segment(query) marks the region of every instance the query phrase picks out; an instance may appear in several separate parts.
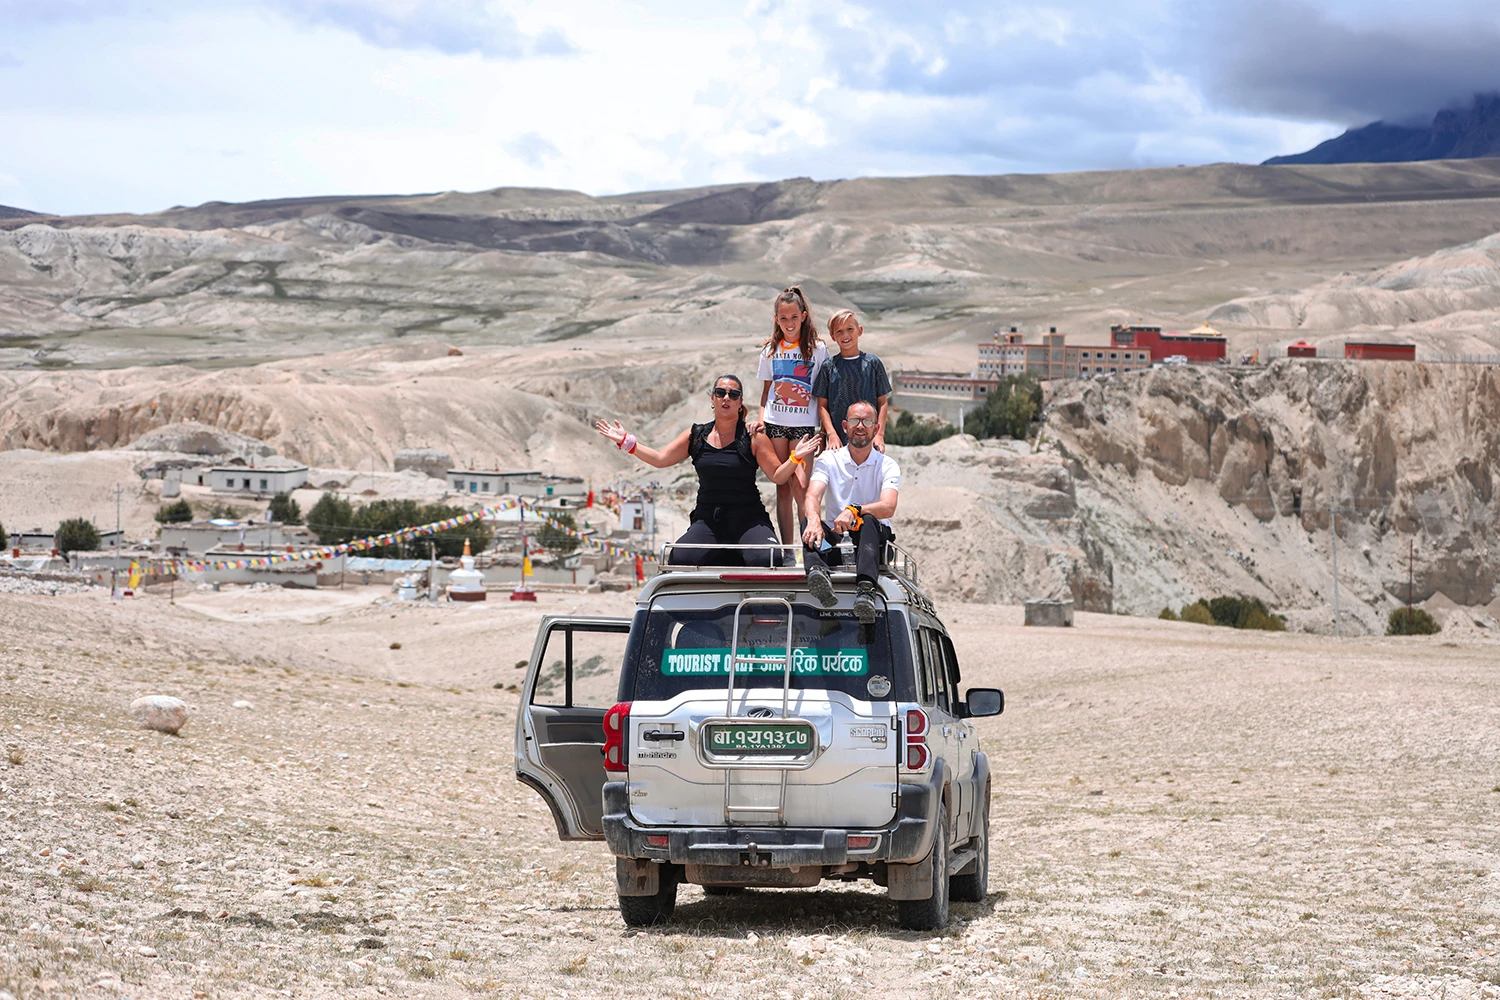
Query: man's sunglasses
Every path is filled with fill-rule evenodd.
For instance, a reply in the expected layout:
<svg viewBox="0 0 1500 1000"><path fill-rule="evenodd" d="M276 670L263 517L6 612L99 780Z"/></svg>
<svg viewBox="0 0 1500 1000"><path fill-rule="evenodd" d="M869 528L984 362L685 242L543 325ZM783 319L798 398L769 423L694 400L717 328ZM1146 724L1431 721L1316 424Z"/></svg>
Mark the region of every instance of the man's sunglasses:
<svg viewBox="0 0 1500 1000"><path fill-rule="evenodd" d="M716 386L712 389L711 393L714 398L720 399L727 398L737 401L741 399L742 395L742 390L738 389L728 389Z"/></svg>

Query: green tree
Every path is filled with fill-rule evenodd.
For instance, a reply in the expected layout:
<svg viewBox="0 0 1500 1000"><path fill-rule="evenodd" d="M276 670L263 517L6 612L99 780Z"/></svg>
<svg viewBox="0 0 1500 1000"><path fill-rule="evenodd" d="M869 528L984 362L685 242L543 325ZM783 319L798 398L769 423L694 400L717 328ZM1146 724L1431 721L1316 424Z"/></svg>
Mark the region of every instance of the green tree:
<svg viewBox="0 0 1500 1000"><path fill-rule="evenodd" d="M270 520L287 525L298 525L302 523L302 517L300 507L296 501L284 492L277 492L271 500L269 507Z"/></svg>
<svg viewBox="0 0 1500 1000"><path fill-rule="evenodd" d="M1438 633L1441 629L1430 613L1423 609L1402 607L1394 610L1388 616L1387 636L1416 635L1429 635Z"/></svg>
<svg viewBox="0 0 1500 1000"><path fill-rule="evenodd" d="M958 429L951 424L928 421L918 421L910 411L903 410L897 420L887 426L885 438L886 443L901 446L927 446L958 433Z"/></svg>
<svg viewBox="0 0 1500 1000"><path fill-rule="evenodd" d="M1174 621L1180 620L1178 614L1169 606L1164 606L1158 615L1158 619Z"/></svg>
<svg viewBox="0 0 1500 1000"><path fill-rule="evenodd" d="M54 535L54 545L62 554L74 551L93 551L98 549L101 541L100 533L90 521L82 518L71 518L60 523Z"/></svg>
<svg viewBox="0 0 1500 1000"><path fill-rule="evenodd" d="M978 438L1010 437L1016 439L1027 438L1030 423L1040 412L1044 401L1041 382L1030 373L1015 375L1005 376L989 394L984 405L975 410L964 419L964 430Z"/></svg>
<svg viewBox="0 0 1500 1000"><path fill-rule="evenodd" d="M322 545L333 545L456 517L468 513L462 506L422 505L412 500L378 500L358 507L331 493L325 493L307 513L307 524ZM481 519L454 528L419 537L406 543L398 542L365 550L362 554L377 558L392 558L426 556L428 541L434 542L438 556L457 556L461 554L467 537L475 554L489 547L493 532L489 524Z"/></svg>
<svg viewBox="0 0 1500 1000"><path fill-rule="evenodd" d="M184 498L172 503L159 506L154 516L157 523L165 524L191 522L194 516L192 508L188 501Z"/></svg>
<svg viewBox="0 0 1500 1000"><path fill-rule="evenodd" d="M574 551L580 546L580 539L567 533L565 529L576 529L577 525L573 513L560 513L554 519L557 525L544 521L536 528L535 535L536 539L547 551L565 555Z"/></svg>
<svg viewBox="0 0 1500 1000"><path fill-rule="evenodd" d="M323 494L310 510L307 517L307 523L316 536L321 545L332 545L347 541L352 537L351 528L354 518L354 509L352 503L329 492Z"/></svg>

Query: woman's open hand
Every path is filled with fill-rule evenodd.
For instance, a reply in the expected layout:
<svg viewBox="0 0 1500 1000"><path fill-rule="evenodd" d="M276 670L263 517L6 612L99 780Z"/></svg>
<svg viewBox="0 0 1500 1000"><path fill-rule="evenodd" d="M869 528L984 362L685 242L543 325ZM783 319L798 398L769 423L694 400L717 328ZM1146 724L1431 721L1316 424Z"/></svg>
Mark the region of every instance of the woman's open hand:
<svg viewBox="0 0 1500 1000"><path fill-rule="evenodd" d="M624 442L627 433L619 421L606 421L601 419L595 422L596 431L610 440L618 447Z"/></svg>

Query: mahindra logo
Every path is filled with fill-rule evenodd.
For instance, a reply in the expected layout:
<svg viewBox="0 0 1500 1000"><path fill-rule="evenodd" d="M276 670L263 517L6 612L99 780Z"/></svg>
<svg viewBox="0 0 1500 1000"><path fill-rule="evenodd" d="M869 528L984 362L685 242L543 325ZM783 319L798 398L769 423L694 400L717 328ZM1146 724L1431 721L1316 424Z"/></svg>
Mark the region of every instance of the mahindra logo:
<svg viewBox="0 0 1500 1000"><path fill-rule="evenodd" d="M758 718L770 718L774 716L773 710L767 707L761 707L751 708L747 713L749 717Z"/></svg>

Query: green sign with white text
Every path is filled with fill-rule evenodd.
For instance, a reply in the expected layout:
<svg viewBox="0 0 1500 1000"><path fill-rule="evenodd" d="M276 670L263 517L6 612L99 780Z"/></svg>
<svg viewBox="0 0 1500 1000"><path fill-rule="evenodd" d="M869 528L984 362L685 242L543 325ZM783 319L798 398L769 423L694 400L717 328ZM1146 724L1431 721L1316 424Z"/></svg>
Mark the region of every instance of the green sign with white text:
<svg viewBox="0 0 1500 1000"><path fill-rule="evenodd" d="M792 672L798 676L864 676L869 670L868 651L864 649L821 650L809 647L797 647L792 650ZM699 648L662 651L661 674L668 676L728 676L730 649ZM735 668L736 674L759 675L782 675L785 669L783 663L751 663L737 662ZM785 651L784 647L739 650L740 657L781 657Z"/></svg>

